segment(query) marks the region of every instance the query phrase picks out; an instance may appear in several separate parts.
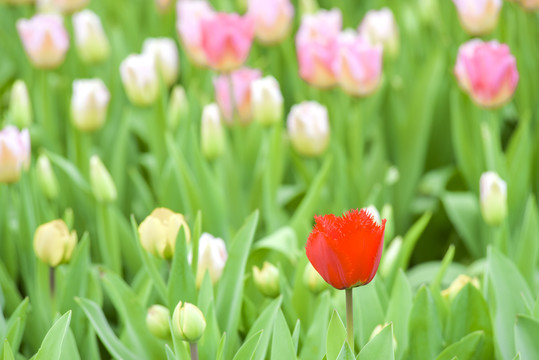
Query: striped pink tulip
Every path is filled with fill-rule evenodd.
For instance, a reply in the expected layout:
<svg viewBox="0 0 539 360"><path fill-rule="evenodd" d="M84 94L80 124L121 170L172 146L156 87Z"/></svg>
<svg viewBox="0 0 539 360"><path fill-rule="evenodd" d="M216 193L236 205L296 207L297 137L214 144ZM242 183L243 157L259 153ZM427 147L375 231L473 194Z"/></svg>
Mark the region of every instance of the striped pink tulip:
<svg viewBox="0 0 539 360"><path fill-rule="evenodd" d="M260 42L264 44L274 44L280 42L287 36L290 31L294 14L294 8L290 1L291 0L274 0L270 1L264 0L249 0L248 5L248 14L254 18L255 24L255 33Z"/></svg>
<svg viewBox="0 0 539 360"><path fill-rule="evenodd" d="M177 29L181 42L185 49L190 60L199 66L208 66L208 61L202 43L202 20L213 17L215 13L211 6L207 1L201 0L195 0L193 1L178 1L177 6Z"/></svg>

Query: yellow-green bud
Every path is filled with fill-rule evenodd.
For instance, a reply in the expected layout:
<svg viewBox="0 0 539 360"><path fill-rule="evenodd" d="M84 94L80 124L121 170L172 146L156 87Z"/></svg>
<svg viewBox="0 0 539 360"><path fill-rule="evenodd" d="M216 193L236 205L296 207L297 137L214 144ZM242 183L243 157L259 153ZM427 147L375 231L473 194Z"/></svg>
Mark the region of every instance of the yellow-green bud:
<svg viewBox="0 0 539 360"><path fill-rule="evenodd" d="M58 184L57 179L51 166L49 159L45 154L40 154L37 160L37 175L40 186L43 192L47 198L52 199L56 198L58 194Z"/></svg>
<svg viewBox="0 0 539 360"><path fill-rule="evenodd" d="M101 23L99 16L90 10L87 9L74 14L72 18L73 22L74 34L76 49L81 60L88 64L98 63L104 61L109 57L110 51L110 45Z"/></svg>
<svg viewBox="0 0 539 360"><path fill-rule="evenodd" d="M146 323L147 327L152 334L157 337L162 339L166 339L170 338L170 331L169 322L170 314L169 309L161 305L152 305L148 310L146 318Z"/></svg>
<svg viewBox="0 0 539 360"><path fill-rule="evenodd" d="M190 303L184 302L179 302L173 313L172 322L172 326L175 336L184 341L192 343L197 342L203 335L206 325L205 317L198 307Z"/></svg>
<svg viewBox="0 0 539 360"><path fill-rule="evenodd" d="M487 224L496 226L501 224L504 220L507 214L507 184L499 177L497 173L489 171L481 175L480 182L480 205L483 218Z"/></svg>
<svg viewBox="0 0 539 360"><path fill-rule="evenodd" d="M29 96L27 87L24 81L18 79L13 85L11 93L10 104L10 110L13 123L19 128L27 128L31 125L33 116L31 102Z"/></svg>
<svg viewBox="0 0 539 360"><path fill-rule="evenodd" d="M257 266L253 266L253 274L254 282L259 291L264 295L268 297L275 298L280 294L279 275L279 270L273 265L268 262L264 262L262 269L259 269Z"/></svg>
<svg viewBox="0 0 539 360"><path fill-rule="evenodd" d="M173 86L172 92L169 99L167 125L171 130L175 130L178 126L180 122L188 116L189 112L189 105L184 88L179 85Z"/></svg>
<svg viewBox="0 0 539 360"><path fill-rule="evenodd" d="M69 262L71 258L74 249L77 242L77 236L75 231L70 232L64 221L58 219L41 225L37 228L34 237L34 250L37 257L42 261L52 267L56 267L60 264Z"/></svg>
<svg viewBox="0 0 539 360"><path fill-rule="evenodd" d="M441 292L442 296L447 300L451 302L466 285L466 284L470 283L474 286L479 289L479 283L477 278L472 278L464 274L460 274L451 284L450 286Z"/></svg>
<svg viewBox="0 0 539 360"><path fill-rule="evenodd" d="M117 193L115 185L111 176L102 162L98 156L95 155L90 158L90 175L91 185L93 193L97 200L104 203L111 202L115 201L117 197Z"/></svg>
<svg viewBox="0 0 539 360"><path fill-rule="evenodd" d="M322 277L314 268L310 262L308 262L304 270L303 276L303 280L304 284L312 293L317 294L328 288L328 284Z"/></svg>
<svg viewBox="0 0 539 360"><path fill-rule="evenodd" d="M218 105L214 103L204 106L202 115L201 132L201 142L202 152L206 158L213 159L222 155L225 150L225 136Z"/></svg>

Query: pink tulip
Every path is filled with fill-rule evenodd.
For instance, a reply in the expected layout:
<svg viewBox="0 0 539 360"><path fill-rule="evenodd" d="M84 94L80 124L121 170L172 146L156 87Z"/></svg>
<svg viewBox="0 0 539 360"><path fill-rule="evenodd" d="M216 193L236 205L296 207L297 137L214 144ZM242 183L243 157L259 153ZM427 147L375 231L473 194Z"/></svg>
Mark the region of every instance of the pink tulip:
<svg viewBox="0 0 539 360"><path fill-rule="evenodd" d="M460 86L464 91L468 93L477 104L486 108L496 108L501 106L508 102L512 96L516 88L519 78L516 61L509 48L506 44L501 44L496 41L484 42L478 39L474 39L462 45L459 49L457 60L454 71Z"/></svg>
<svg viewBox="0 0 539 360"><path fill-rule="evenodd" d="M218 13L214 16L202 19L201 23L202 35L202 45L209 65L213 68L219 71L230 71L238 68L245 62L250 50L254 36L254 22L253 18L247 15L242 17L237 14Z"/></svg>
<svg viewBox="0 0 539 360"><path fill-rule="evenodd" d="M199 66L206 66L208 63L205 52L202 45L202 20L213 17L215 14L209 3L203 0L196 0L194 1L178 1L177 6L177 30L182 43L191 61L192 61Z"/></svg>
<svg viewBox="0 0 539 360"><path fill-rule="evenodd" d="M58 67L64 60L69 44L68 34L64 27L62 18L57 15L49 15L42 14L33 16L31 19L21 19L17 21L17 28L25 50L30 60L36 68L50 69Z"/></svg>
<svg viewBox="0 0 539 360"><path fill-rule="evenodd" d="M248 5L248 14L254 18L255 24L255 33L257 38L264 44L274 44L283 40L288 34L291 28L294 12L294 8L290 1L291 0L274 0L270 1L264 0L249 0Z"/></svg>
<svg viewBox="0 0 539 360"><path fill-rule="evenodd" d="M364 36L373 44L377 44L382 45L385 53L393 57L397 55L399 50L399 36L398 27L392 11L387 7L380 10L371 10L367 12L358 29L359 33Z"/></svg>
<svg viewBox="0 0 539 360"><path fill-rule="evenodd" d="M369 41L363 37L356 34L354 31L349 30L340 34L338 41L339 45L337 59L335 63L335 73L338 79L339 84L345 92L355 96L367 96L374 92L379 86L382 72L383 53L381 45L371 45Z"/></svg>
<svg viewBox="0 0 539 360"><path fill-rule="evenodd" d="M214 79L214 85L217 102L223 115L225 121L231 126L234 122L234 117L236 111L238 115L240 123L243 125L250 123L252 119L251 98L251 83L262 76L259 70L247 68L242 68L233 72L229 75L222 75ZM230 90L231 86L233 91L233 99L230 98ZM231 76L232 83L231 85L229 76ZM233 109L232 100L234 101L234 107Z"/></svg>
<svg viewBox="0 0 539 360"><path fill-rule="evenodd" d="M30 137L27 129L20 131L15 126L6 126L0 133L0 183L12 183L18 181L23 168L28 169L30 162Z"/></svg>
<svg viewBox="0 0 539 360"><path fill-rule="evenodd" d="M338 45L337 39L342 26L341 13L337 8L329 11L322 10L315 14L311 15L305 15L296 36L296 47L299 66L299 73L301 78L312 85L321 88L328 88L334 86L337 81L333 70L334 62L336 57Z"/></svg>
<svg viewBox="0 0 539 360"><path fill-rule="evenodd" d="M491 32L495 27L498 21L499 13L502 6L502 0L453 0L458 12L459 19L465 31L471 35L482 35Z"/></svg>

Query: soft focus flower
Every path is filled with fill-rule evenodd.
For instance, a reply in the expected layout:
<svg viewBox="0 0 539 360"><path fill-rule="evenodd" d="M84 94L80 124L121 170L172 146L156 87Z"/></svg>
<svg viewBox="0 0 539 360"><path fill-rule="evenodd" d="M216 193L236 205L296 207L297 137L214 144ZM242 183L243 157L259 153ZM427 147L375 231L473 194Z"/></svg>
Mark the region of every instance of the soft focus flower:
<svg viewBox="0 0 539 360"><path fill-rule="evenodd" d="M12 183L18 181L23 169L27 170L30 163L30 136L27 129L20 131L15 126L6 126L0 133L0 183Z"/></svg>
<svg viewBox="0 0 539 360"><path fill-rule="evenodd" d="M399 50L399 38L398 27L392 11L387 7L380 10L371 10L367 12L358 29L359 33L364 36L374 45L379 45L383 46L384 52L392 56L396 56Z"/></svg>
<svg viewBox="0 0 539 360"><path fill-rule="evenodd" d="M253 266L253 280L256 286L261 293L266 296L273 298L277 297L280 293L279 270L273 265L269 262L265 261L261 269L256 266Z"/></svg>
<svg viewBox="0 0 539 360"><path fill-rule="evenodd" d="M82 61L89 64L98 63L108 58L110 51L110 47L108 39L103 29L100 17L90 10L84 10L73 15L73 22L75 41L77 52Z"/></svg>
<svg viewBox="0 0 539 360"><path fill-rule="evenodd" d="M250 123L252 119L251 98L251 85L253 81L261 77L261 73L258 69L243 68L228 74L221 75L214 79L214 86L216 94L216 99L224 118L225 122L230 125L234 124L234 114L239 116L239 122L243 125ZM231 100L230 93L231 87L233 92L233 96Z"/></svg>
<svg viewBox="0 0 539 360"><path fill-rule="evenodd" d="M367 211L363 210L352 209L340 218L332 214L321 216L315 216L316 223L307 241L306 248L306 254L313 266L328 283L338 289L345 289L368 284L372 280L376 273L382 253L385 224L385 218L379 225Z"/></svg>
<svg viewBox="0 0 539 360"><path fill-rule="evenodd" d="M264 0L248 0L248 14L254 18L255 24L255 33L257 38L264 44L274 44L280 42L287 36L290 31L294 14L294 8L290 1L291 0L274 0L270 1Z"/></svg>
<svg viewBox="0 0 539 360"><path fill-rule="evenodd" d="M477 36L487 34L493 30L496 26L502 5L502 0L453 0L457 10L459 19L465 31L471 35Z"/></svg>
<svg viewBox="0 0 539 360"><path fill-rule="evenodd" d="M146 317L146 325L148 329L152 334L158 338L162 339L166 339L170 338L170 329L169 324L170 314L169 310L165 306L156 304L151 306L148 310Z"/></svg>
<svg viewBox="0 0 539 360"><path fill-rule="evenodd" d="M305 286L309 288L312 293L317 294L328 288L328 284L314 268L310 262L308 262L304 270L303 278L303 282Z"/></svg>
<svg viewBox="0 0 539 360"><path fill-rule="evenodd" d="M116 187L112 178L110 174L104 165L101 160L97 155L93 155L90 159L90 177L92 190L94 195L98 201L105 203L112 202L116 200L117 196L117 192Z"/></svg>
<svg viewBox="0 0 539 360"><path fill-rule="evenodd" d="M215 16L215 13L210 4L204 0L196 0L192 1L177 1L177 30L182 43L190 60L199 66L206 66L208 62L202 43L203 39L202 32L202 20Z"/></svg>
<svg viewBox="0 0 539 360"><path fill-rule="evenodd" d="M328 113L326 108L318 103L313 101L309 101L294 105L291 109L287 119L287 125L288 133L294 148L298 153L308 156L317 156L323 153L326 149L329 143L330 128L329 127Z"/></svg>
<svg viewBox="0 0 539 360"><path fill-rule="evenodd" d="M507 214L507 184L501 179L497 173L490 171L482 174L480 180L480 207L483 218L487 224L494 225L501 225Z"/></svg>
<svg viewBox="0 0 539 360"><path fill-rule="evenodd" d="M518 0L519 4L525 9L527 10L534 11L539 10L539 0Z"/></svg>
<svg viewBox="0 0 539 360"><path fill-rule="evenodd" d="M167 122L168 127L173 130L177 129L179 124L182 119L186 119L188 115L189 111L189 104L188 100L186 96L185 89L181 85L177 85L173 87L169 100L167 112L168 113Z"/></svg>
<svg viewBox="0 0 539 360"><path fill-rule="evenodd" d="M68 34L63 24L62 17L57 15L39 14L29 19L21 19L17 21L17 28L27 56L34 66L38 68L49 69L58 67L64 60L69 44L69 39Z"/></svg>
<svg viewBox="0 0 539 360"><path fill-rule="evenodd" d="M110 98L109 92L106 86L101 79L74 80L73 84L73 94L71 100L71 118L74 125L81 131L93 131L102 127L105 121L107 114L107 110Z"/></svg>
<svg viewBox="0 0 539 360"><path fill-rule="evenodd" d="M171 0L155 0L155 4L159 13L163 14L168 12L172 7L175 1Z"/></svg>
<svg viewBox="0 0 539 360"><path fill-rule="evenodd" d="M196 286L200 288L206 272L207 270L213 285L220 279L228 257L228 255L224 241L220 238L216 238L207 233L203 233L199 240L198 258L196 280Z"/></svg>
<svg viewBox="0 0 539 360"><path fill-rule="evenodd" d="M220 111L218 106L215 102L211 104L206 105L203 110L201 124L201 146L203 155L209 159L215 159L224 153L225 149L225 135L221 119Z"/></svg>
<svg viewBox="0 0 539 360"><path fill-rule="evenodd" d="M34 235L34 241L33 245L36 256L42 261L52 267L56 267L60 264L69 262L70 259L77 242L77 236L75 231L70 232L67 226L63 220L58 219L38 226Z"/></svg>
<svg viewBox="0 0 539 360"><path fill-rule="evenodd" d="M60 11L64 13L72 13L78 11L82 9L88 4L90 0L52 0L52 3L55 8Z"/></svg>
<svg viewBox="0 0 539 360"><path fill-rule="evenodd" d="M132 103L139 106L147 106L153 104L156 100L159 94L159 82L156 68L154 58L148 55L131 54L120 64L120 71L122 80L127 96Z"/></svg>
<svg viewBox="0 0 539 360"><path fill-rule="evenodd" d="M179 71L179 59L178 50L174 41L169 38L149 38L144 41L143 48L143 54L146 54L154 58L155 64L158 72L162 77L165 83L169 86L173 85L177 79Z"/></svg>
<svg viewBox="0 0 539 360"><path fill-rule="evenodd" d="M464 274L460 274L450 285L450 286L442 291L441 294L445 299L451 302L465 286L469 283L478 289L480 288L479 282L476 278L472 278Z"/></svg>
<svg viewBox="0 0 539 360"><path fill-rule="evenodd" d="M12 87L10 101L10 111L13 122L15 124L20 128L24 128L29 127L32 122L33 117L32 106L28 92L28 88L23 80L16 80Z"/></svg>
<svg viewBox="0 0 539 360"><path fill-rule="evenodd" d="M190 243L190 231L183 215L172 211L166 208L157 208L140 224L138 228L140 240L143 248L150 253L165 259L171 259L174 253L176 240L180 228L183 229L187 243Z"/></svg>
<svg viewBox="0 0 539 360"><path fill-rule="evenodd" d="M172 322L173 333L180 339L192 343L197 342L202 336L206 327L205 317L198 307L190 303L184 302L179 302L173 313Z"/></svg>
<svg viewBox="0 0 539 360"><path fill-rule="evenodd" d="M49 159L45 154L40 154L37 160L37 165L36 169L38 182L39 182L41 189L47 198L52 199L56 198L59 191L59 187L58 182L51 165Z"/></svg>
<svg viewBox="0 0 539 360"><path fill-rule="evenodd" d="M516 61L509 48L506 44L501 44L496 41L484 42L478 39L474 39L460 46L454 71L460 86L464 91L468 93L477 104L486 108L496 108L501 106L508 102L512 96L516 88L519 78L519 74L516 65Z"/></svg>
<svg viewBox="0 0 539 360"><path fill-rule="evenodd" d="M345 92L355 96L366 96L372 94L379 86L381 78L383 58L382 49L381 45L372 45L364 38L351 31L345 31L339 35L337 59L335 63L335 73L338 79L339 84Z"/></svg>
<svg viewBox="0 0 539 360"><path fill-rule="evenodd" d="M283 97L277 80L272 76L268 76L263 78L254 80L251 84L251 105L253 118L260 123L264 125L269 125L280 122L283 116Z"/></svg>
<svg viewBox="0 0 539 360"><path fill-rule="evenodd" d="M337 39L342 27L341 13L337 8L329 11L321 10L315 14L304 15L302 19L301 25L296 35L296 49L297 53L300 77L307 82L314 86L321 88L329 88L336 84L337 81L333 71L333 64L335 61L338 46Z"/></svg>

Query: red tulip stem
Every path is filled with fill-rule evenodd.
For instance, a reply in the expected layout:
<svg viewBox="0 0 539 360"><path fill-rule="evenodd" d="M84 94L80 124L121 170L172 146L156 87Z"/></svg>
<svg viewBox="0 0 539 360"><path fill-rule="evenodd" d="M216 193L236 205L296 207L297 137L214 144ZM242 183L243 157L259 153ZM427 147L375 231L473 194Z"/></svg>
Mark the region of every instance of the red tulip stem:
<svg viewBox="0 0 539 360"><path fill-rule="evenodd" d="M350 347L354 352L354 334L353 311L353 288L345 288L346 298L346 317L347 327L347 340Z"/></svg>

